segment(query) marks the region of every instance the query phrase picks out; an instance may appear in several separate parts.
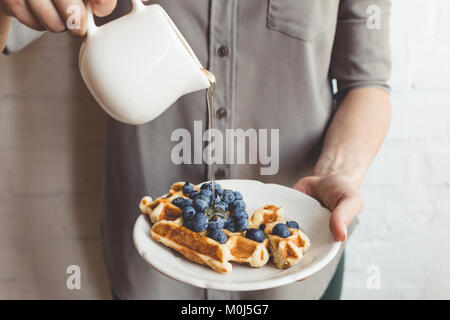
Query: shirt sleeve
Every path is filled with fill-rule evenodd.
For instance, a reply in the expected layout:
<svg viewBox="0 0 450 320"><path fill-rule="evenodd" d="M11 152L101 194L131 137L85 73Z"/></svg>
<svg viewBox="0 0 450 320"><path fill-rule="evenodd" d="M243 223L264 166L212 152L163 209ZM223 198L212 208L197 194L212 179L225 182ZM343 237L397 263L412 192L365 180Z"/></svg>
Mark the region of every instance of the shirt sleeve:
<svg viewBox="0 0 450 320"><path fill-rule="evenodd" d="M21 50L35 40L44 34L44 32L37 31L33 30L22 24L15 19L12 19L11 23L7 42L5 48L3 52L5 54L11 54Z"/></svg>
<svg viewBox="0 0 450 320"><path fill-rule="evenodd" d="M341 0L339 9L338 18L330 68L330 74L332 78L336 79L337 83L338 96L341 96L352 89L360 87L377 87L389 93L390 88L388 84L391 68L391 53L389 40L390 24L390 11L391 1L387 0Z"/></svg>

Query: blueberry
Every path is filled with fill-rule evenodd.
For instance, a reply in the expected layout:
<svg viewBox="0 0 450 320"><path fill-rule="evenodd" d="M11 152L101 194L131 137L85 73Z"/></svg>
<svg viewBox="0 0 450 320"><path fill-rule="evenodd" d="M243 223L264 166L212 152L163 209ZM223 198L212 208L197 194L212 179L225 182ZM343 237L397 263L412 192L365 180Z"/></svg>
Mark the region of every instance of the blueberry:
<svg viewBox="0 0 450 320"><path fill-rule="evenodd" d="M188 182L186 182L183 187L183 193L188 194L192 193L194 190L194 185Z"/></svg>
<svg viewBox="0 0 450 320"><path fill-rule="evenodd" d="M211 196L209 197L204 196L206 195L202 195L198 198L205 200L207 203L208 201L209 206L211 204L212 200ZM220 196L217 195L215 199L216 204L217 203L221 202L221 200Z"/></svg>
<svg viewBox="0 0 450 320"><path fill-rule="evenodd" d="M207 182L207 183L202 184L200 188L202 190L207 189L211 189L211 182Z"/></svg>
<svg viewBox="0 0 450 320"><path fill-rule="evenodd" d="M226 242L227 241L227 237L225 233L220 229L211 229L213 230L208 230L207 235L210 238L222 244Z"/></svg>
<svg viewBox="0 0 450 320"><path fill-rule="evenodd" d="M233 203L233 207L236 208L245 208L246 206L245 202L242 200L235 200Z"/></svg>
<svg viewBox="0 0 450 320"><path fill-rule="evenodd" d="M201 199L195 199L193 203L194 208L199 212L203 212L209 205L205 200Z"/></svg>
<svg viewBox="0 0 450 320"><path fill-rule="evenodd" d="M236 225L237 231L244 231L248 229L249 227L249 223L247 219L240 219L235 221Z"/></svg>
<svg viewBox="0 0 450 320"><path fill-rule="evenodd" d="M223 190L221 186L220 185L216 183L215 185L215 189L216 193L217 194L221 196L223 194Z"/></svg>
<svg viewBox="0 0 450 320"><path fill-rule="evenodd" d="M189 198L185 198L184 201L184 207L189 206L193 206L193 200Z"/></svg>
<svg viewBox="0 0 450 320"><path fill-rule="evenodd" d="M218 195L222 195L223 191L222 187L217 183L215 183L215 188L216 192ZM209 182L202 184L201 189L207 189L212 190L212 182Z"/></svg>
<svg viewBox="0 0 450 320"><path fill-rule="evenodd" d="M189 229L193 229L192 220L193 219L184 219L183 222L183 226Z"/></svg>
<svg viewBox="0 0 450 320"><path fill-rule="evenodd" d="M288 228L285 224L279 223L275 225L272 230L272 234L279 236L283 238L286 238L290 236L290 232Z"/></svg>
<svg viewBox="0 0 450 320"><path fill-rule="evenodd" d="M192 219L196 212L195 208L191 206L187 206L182 209L183 220L188 220Z"/></svg>
<svg viewBox="0 0 450 320"><path fill-rule="evenodd" d="M185 198L181 197L179 197L175 198L172 202L172 204L173 204L178 207L182 209L185 205Z"/></svg>
<svg viewBox="0 0 450 320"><path fill-rule="evenodd" d="M289 228L295 229L299 229L299 226L297 222L293 221L290 221L286 223L286 226Z"/></svg>
<svg viewBox="0 0 450 320"><path fill-rule="evenodd" d="M194 200L199 197L201 196L201 191L197 190L196 190L192 192L191 192L189 196L190 198Z"/></svg>
<svg viewBox="0 0 450 320"><path fill-rule="evenodd" d="M211 204L211 197L207 197L203 195L201 195L196 199L200 199L206 202L207 202L208 206Z"/></svg>
<svg viewBox="0 0 450 320"><path fill-rule="evenodd" d="M258 229L250 228L252 229L248 229L245 236L249 239L253 240L257 242L263 242L265 238L264 233L264 232Z"/></svg>
<svg viewBox="0 0 450 320"><path fill-rule="evenodd" d="M236 232L237 230L237 226L235 222L230 220L230 221L227 222L225 226L226 229L232 232Z"/></svg>
<svg viewBox="0 0 450 320"><path fill-rule="evenodd" d="M259 230L264 231L265 229L265 224L261 224L259 227Z"/></svg>
<svg viewBox="0 0 450 320"><path fill-rule="evenodd" d="M248 219L248 215L244 208L239 207L235 209L233 213L233 218L236 220L244 219Z"/></svg>
<svg viewBox="0 0 450 320"><path fill-rule="evenodd" d="M227 203L229 204L234 202L235 201L235 197L233 191L231 190L224 190L223 194L222 195L222 200Z"/></svg>
<svg viewBox="0 0 450 320"><path fill-rule="evenodd" d="M232 224L232 220L230 216L227 216L227 217L224 222L224 227L227 228L227 227L231 222Z"/></svg>
<svg viewBox="0 0 450 320"><path fill-rule="evenodd" d="M218 217L217 216L216 220L210 221L208 226L207 228L208 230L215 229L220 229L224 227L225 223L225 222L222 218Z"/></svg>
<svg viewBox="0 0 450 320"><path fill-rule="evenodd" d="M208 198L211 198L212 196L212 191L209 189L203 189L200 191L202 196L204 196Z"/></svg>
<svg viewBox="0 0 450 320"><path fill-rule="evenodd" d="M205 231L208 225L208 219L205 215L201 213L196 213L192 219L192 224L193 230L197 232L201 232Z"/></svg>
<svg viewBox="0 0 450 320"><path fill-rule="evenodd" d="M216 203L217 207L223 211L227 211L229 206L228 207L228 203L224 202L218 202L220 203Z"/></svg>
<svg viewBox="0 0 450 320"><path fill-rule="evenodd" d="M243 200L243 198L242 194L238 191L234 191L234 196L235 200Z"/></svg>

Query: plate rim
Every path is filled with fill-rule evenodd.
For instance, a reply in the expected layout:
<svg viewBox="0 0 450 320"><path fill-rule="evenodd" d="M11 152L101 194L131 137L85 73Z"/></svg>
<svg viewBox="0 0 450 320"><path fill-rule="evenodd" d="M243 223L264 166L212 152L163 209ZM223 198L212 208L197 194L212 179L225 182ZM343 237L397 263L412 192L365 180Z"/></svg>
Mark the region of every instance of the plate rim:
<svg viewBox="0 0 450 320"><path fill-rule="evenodd" d="M136 249L140 256L152 267L159 272L172 279L201 288L225 291L250 291L268 289L286 285L313 275L327 265L337 254L343 242L334 241L331 248L319 262L312 266L301 269L291 274L271 279L252 281L228 282L217 282L209 280L201 280L175 272L170 272L171 269L164 268L153 260L148 258L145 253L139 249L138 242L145 235L145 240L154 241L151 237L140 231L142 230L141 224L145 223L150 230L151 226L145 214L140 214L135 223L133 229L133 241ZM295 189L273 183L264 183L258 180L246 179L227 179L225 180L216 180L217 184L224 181L231 182L240 181L253 182L269 186L281 187L287 191L292 192L313 201L315 205L329 211L325 208L315 199ZM163 249L172 250L169 248L161 248Z"/></svg>

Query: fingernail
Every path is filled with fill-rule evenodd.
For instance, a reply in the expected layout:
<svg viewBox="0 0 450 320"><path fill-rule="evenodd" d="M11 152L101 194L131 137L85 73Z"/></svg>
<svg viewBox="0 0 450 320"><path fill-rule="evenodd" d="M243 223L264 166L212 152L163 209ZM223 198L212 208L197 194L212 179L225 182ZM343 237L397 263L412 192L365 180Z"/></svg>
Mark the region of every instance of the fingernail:
<svg viewBox="0 0 450 320"><path fill-rule="evenodd" d="M347 226L344 226L344 241L348 240L347 239Z"/></svg>

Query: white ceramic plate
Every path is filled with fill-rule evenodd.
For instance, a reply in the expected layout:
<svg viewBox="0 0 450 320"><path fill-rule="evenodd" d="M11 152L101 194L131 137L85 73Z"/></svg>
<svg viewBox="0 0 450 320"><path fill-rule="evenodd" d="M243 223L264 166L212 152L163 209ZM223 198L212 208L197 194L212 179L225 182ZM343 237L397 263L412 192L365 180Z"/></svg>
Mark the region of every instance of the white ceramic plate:
<svg viewBox="0 0 450 320"><path fill-rule="evenodd" d="M252 180L221 180L217 181L223 188L240 191L243 196L249 210L250 214L257 208L267 204L272 204L284 207L284 215L287 220L294 220L298 222L302 230L307 234L311 241L311 246L300 263L288 269L277 269L270 260L265 267L255 268L233 262L233 271L226 274L217 273L208 267L190 261L177 252L153 240L150 233L151 227L150 220L144 215L139 216L134 226L134 243L140 255L153 267L160 272L173 279L198 287L220 290L237 291L260 290L285 285L310 276L328 264L337 253L342 243L335 241L329 230L329 220L330 212L324 208L314 199L298 191L284 186L273 184L266 184Z"/></svg>

